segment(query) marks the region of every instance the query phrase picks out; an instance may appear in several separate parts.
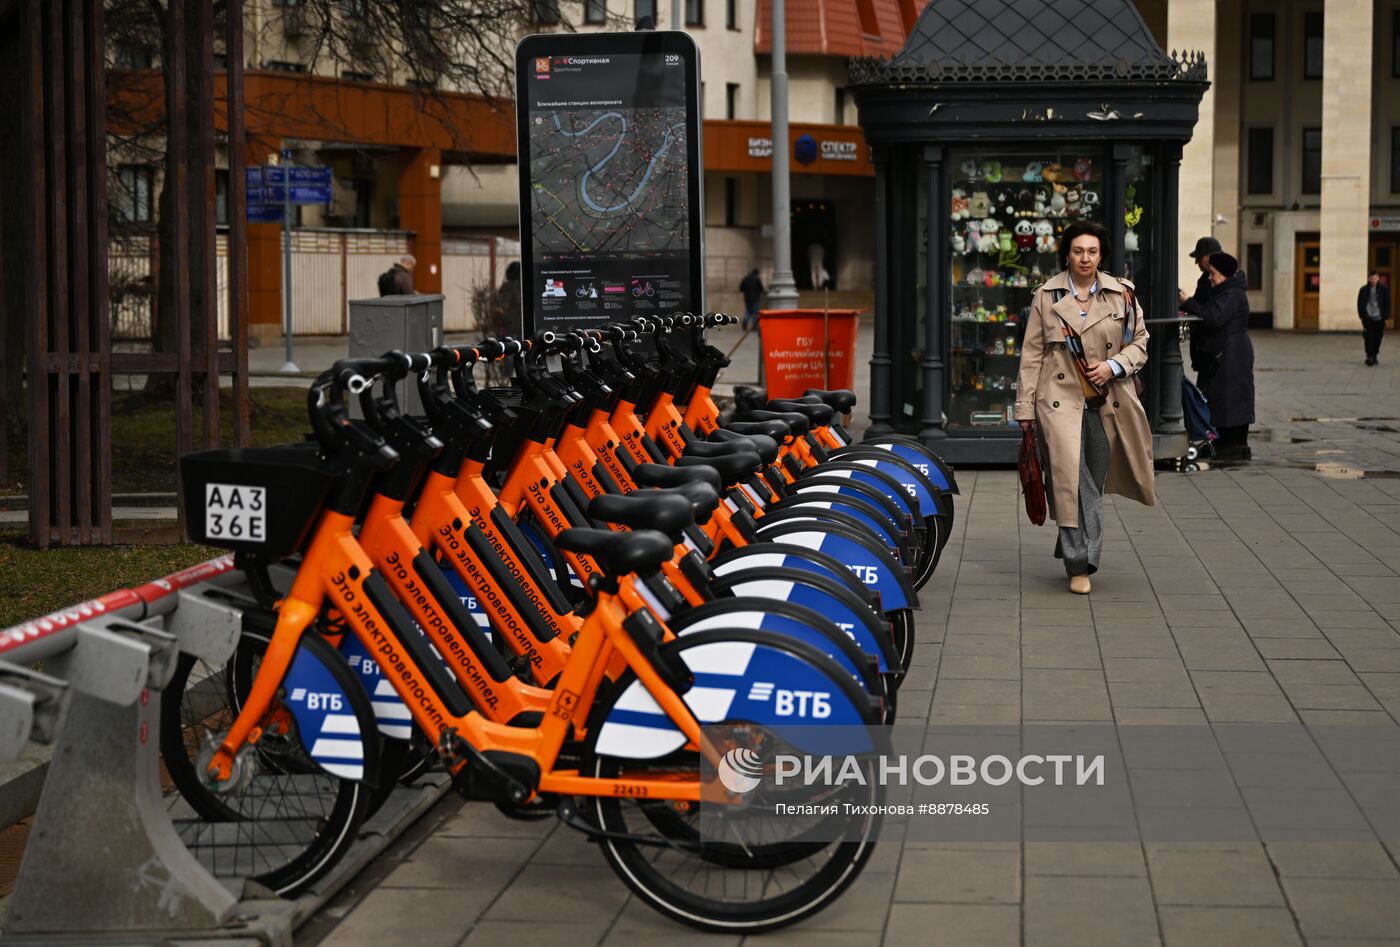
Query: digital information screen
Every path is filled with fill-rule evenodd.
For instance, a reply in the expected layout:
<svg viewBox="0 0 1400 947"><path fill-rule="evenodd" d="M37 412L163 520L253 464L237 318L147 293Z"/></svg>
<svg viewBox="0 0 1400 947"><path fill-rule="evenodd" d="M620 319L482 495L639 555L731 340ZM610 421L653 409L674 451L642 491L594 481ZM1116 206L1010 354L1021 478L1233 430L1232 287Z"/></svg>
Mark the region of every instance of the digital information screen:
<svg viewBox="0 0 1400 947"><path fill-rule="evenodd" d="M526 332L587 326L669 311L703 311L699 126L695 112L698 54L688 35L674 33L541 35L527 38L517 50L521 192L523 296Z"/></svg>

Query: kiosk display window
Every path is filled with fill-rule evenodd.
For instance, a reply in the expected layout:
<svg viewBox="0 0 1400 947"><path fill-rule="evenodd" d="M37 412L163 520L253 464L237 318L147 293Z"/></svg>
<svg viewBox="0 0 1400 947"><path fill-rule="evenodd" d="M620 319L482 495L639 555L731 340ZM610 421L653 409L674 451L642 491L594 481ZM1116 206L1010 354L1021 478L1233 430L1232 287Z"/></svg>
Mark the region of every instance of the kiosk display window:
<svg viewBox="0 0 1400 947"><path fill-rule="evenodd" d="M1013 409L1020 349L1034 288L1061 269L1058 246L1065 227L1077 219L1103 219L1103 163L1099 151L1026 146L1002 149L991 155L984 149L962 148L950 151L949 176L951 183L948 247L949 262L948 365L947 430L975 429L977 433L1017 432Z"/></svg>

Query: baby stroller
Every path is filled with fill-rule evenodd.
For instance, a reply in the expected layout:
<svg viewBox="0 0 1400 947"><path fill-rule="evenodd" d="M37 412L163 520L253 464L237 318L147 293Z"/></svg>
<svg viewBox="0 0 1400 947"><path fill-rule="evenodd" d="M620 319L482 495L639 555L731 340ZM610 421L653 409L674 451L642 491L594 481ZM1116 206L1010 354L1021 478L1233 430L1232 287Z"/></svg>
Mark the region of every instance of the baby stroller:
<svg viewBox="0 0 1400 947"><path fill-rule="evenodd" d="M1215 454L1214 443L1219 436L1212 424L1208 401L1196 385L1183 376L1182 383L1182 400L1184 421L1190 441L1185 458L1189 464L1202 458L1213 458ZM1187 469L1195 469L1193 464Z"/></svg>

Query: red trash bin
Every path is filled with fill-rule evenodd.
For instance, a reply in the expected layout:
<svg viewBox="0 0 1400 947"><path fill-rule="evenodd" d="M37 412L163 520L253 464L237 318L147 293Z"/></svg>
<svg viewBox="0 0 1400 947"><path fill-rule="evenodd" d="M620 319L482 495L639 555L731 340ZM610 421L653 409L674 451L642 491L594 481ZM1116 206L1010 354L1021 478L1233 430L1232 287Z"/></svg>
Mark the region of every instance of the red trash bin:
<svg viewBox="0 0 1400 947"><path fill-rule="evenodd" d="M851 389L854 383L855 349L858 317L865 309L761 310L759 323L764 362L766 388L770 398L777 399L799 397L805 389Z"/></svg>

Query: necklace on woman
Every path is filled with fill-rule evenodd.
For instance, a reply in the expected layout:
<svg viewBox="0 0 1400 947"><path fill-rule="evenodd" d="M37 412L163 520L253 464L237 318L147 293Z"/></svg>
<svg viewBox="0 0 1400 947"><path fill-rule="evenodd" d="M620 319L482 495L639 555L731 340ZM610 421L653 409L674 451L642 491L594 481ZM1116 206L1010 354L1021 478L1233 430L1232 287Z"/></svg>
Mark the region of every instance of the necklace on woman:
<svg viewBox="0 0 1400 947"><path fill-rule="evenodd" d="M1074 300L1081 304L1086 305L1091 302L1095 293L1095 284L1091 284L1090 288L1086 291L1086 295L1081 297L1078 288L1071 279L1072 293Z"/></svg>

